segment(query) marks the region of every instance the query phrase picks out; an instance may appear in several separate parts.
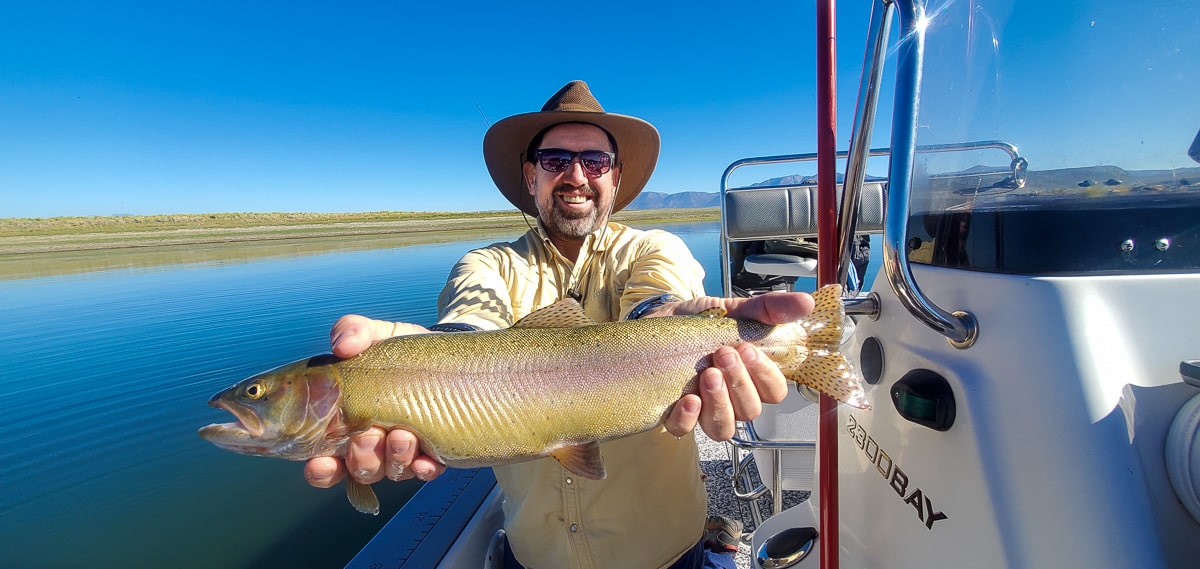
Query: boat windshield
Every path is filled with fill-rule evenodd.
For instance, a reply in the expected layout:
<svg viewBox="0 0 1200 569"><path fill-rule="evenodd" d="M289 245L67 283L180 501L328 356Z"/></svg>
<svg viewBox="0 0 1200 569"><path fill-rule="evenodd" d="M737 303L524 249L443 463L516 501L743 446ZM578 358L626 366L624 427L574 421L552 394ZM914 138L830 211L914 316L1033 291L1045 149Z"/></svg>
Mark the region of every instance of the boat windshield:
<svg viewBox="0 0 1200 569"><path fill-rule="evenodd" d="M919 25L926 33L916 130L916 145L906 249L911 262L989 272L1034 275L1181 273L1200 269L1200 11L1192 0L1138 2L1062 0L1052 2L950 1L929 2ZM1003 142L977 145L961 143L982 140Z"/></svg>

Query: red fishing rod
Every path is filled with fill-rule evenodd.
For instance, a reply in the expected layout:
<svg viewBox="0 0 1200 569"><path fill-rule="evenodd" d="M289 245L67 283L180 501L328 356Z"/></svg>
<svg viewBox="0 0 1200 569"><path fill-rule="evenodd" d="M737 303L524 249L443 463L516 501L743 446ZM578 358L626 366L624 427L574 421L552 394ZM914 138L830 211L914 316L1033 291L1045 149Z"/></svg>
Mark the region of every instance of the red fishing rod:
<svg viewBox="0 0 1200 569"><path fill-rule="evenodd" d="M841 253L838 247L838 218L836 195L836 35L835 0L816 0L817 64L817 149L818 285L823 286L837 282L838 268ZM819 405L820 412L818 433L820 562L822 569L839 569L838 463L837 435L838 423L838 401L822 393Z"/></svg>

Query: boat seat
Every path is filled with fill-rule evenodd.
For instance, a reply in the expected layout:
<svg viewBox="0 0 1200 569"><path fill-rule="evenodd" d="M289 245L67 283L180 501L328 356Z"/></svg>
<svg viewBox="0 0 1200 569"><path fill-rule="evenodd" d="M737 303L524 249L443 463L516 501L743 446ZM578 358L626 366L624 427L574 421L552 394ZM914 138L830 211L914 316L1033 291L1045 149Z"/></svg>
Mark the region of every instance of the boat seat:
<svg viewBox="0 0 1200 569"><path fill-rule="evenodd" d="M815 185L792 185L737 188L726 191L724 202L724 220L727 238L731 241L742 241L800 237L815 237L817 233L816 199L817 191ZM886 201L886 182L868 182L863 185L860 197L859 215L856 228L856 233L882 233L884 221L884 205ZM840 207L840 185L837 193Z"/></svg>
<svg viewBox="0 0 1200 569"><path fill-rule="evenodd" d="M729 242L815 237L817 233L816 207L817 191L814 185L768 186L731 189L725 193L724 214L725 231ZM747 255L741 264L744 270L767 277L781 277L791 290L799 278L816 276L816 256L772 253ZM859 217L856 228L856 233L882 233L887 184L879 182L864 183L860 197Z"/></svg>

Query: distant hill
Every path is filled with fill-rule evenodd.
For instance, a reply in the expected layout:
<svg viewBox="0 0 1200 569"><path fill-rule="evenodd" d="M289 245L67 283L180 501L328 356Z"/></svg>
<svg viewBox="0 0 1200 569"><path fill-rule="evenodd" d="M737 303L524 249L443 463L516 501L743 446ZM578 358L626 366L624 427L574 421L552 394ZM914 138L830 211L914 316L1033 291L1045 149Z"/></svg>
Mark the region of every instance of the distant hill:
<svg viewBox="0 0 1200 569"><path fill-rule="evenodd" d="M716 207L720 206L719 194L715 192L683 192L677 193L643 192L626 208L633 210L661 209L668 208L676 209L681 208L699 208Z"/></svg>

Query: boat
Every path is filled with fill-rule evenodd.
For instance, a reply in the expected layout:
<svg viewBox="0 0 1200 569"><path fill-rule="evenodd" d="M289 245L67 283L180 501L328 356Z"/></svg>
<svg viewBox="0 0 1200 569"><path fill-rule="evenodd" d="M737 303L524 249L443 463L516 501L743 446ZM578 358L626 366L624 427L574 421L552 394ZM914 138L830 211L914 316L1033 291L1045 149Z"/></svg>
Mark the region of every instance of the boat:
<svg viewBox="0 0 1200 569"><path fill-rule="evenodd" d="M730 165L721 181L723 286L727 295L752 295L811 282L853 282L852 244L856 235L873 235L883 247L883 265L872 286L846 293L851 324L843 347L867 383L868 411L796 395L740 428L727 450L735 495L751 505L747 548L755 568L986 567L1191 568L1200 557L1200 338L1194 330L1200 309L1200 12L1184 1L1136 5L1108 0L931 2L874 0L849 147L840 152L819 138L817 152L746 158ZM494 567L502 533L495 478L485 470L452 471L426 486L348 566L353 567ZM818 175L791 183L735 187L729 180L745 167L816 162ZM770 253L754 248L768 242L817 238L819 255ZM891 89L888 145L871 149L882 92ZM798 504L783 501L787 492L806 492Z"/></svg>

